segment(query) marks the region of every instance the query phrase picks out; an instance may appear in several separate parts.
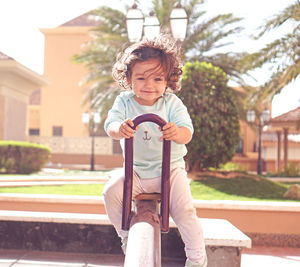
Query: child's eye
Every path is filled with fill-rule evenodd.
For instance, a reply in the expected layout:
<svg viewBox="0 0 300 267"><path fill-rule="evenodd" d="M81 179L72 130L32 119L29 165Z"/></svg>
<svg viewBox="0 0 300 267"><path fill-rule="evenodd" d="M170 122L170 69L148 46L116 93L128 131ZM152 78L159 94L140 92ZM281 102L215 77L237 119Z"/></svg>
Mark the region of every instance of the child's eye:
<svg viewBox="0 0 300 267"><path fill-rule="evenodd" d="M144 80L144 78L142 77L138 77L137 80Z"/></svg>
<svg viewBox="0 0 300 267"><path fill-rule="evenodd" d="M154 81L162 81L163 79L159 77L154 79L156 80Z"/></svg>

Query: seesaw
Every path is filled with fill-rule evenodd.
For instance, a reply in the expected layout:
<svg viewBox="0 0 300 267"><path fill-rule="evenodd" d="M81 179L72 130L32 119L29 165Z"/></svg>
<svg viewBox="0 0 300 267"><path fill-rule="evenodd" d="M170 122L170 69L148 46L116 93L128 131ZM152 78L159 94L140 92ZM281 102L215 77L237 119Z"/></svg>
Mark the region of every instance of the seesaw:
<svg viewBox="0 0 300 267"><path fill-rule="evenodd" d="M133 137L125 139L125 176L123 194L122 227L123 230L129 230L129 233L126 252L124 267L161 267L161 232L165 233L169 231L169 210L170 188L170 154L171 142L167 140L163 139L163 154L161 179L161 194L157 193L151 194L140 194L134 199L135 205L135 211L132 210L132 196L133 174ZM162 128L167 122L155 114L148 113L139 116L133 119L133 127L134 131L138 125L144 122L154 122Z"/></svg>

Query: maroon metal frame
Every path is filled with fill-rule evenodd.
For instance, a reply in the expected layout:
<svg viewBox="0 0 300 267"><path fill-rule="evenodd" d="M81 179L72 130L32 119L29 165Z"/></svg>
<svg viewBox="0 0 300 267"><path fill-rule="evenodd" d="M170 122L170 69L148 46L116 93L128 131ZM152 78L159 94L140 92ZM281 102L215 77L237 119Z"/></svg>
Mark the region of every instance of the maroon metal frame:
<svg viewBox="0 0 300 267"><path fill-rule="evenodd" d="M132 216L131 206L132 198L133 171L133 137L125 139L125 176L123 192L123 200L122 223L122 230L129 230L130 224L130 220ZM170 161L171 141L163 139L163 153L161 181L161 207L160 211L161 229L162 232L169 232L169 210L170 188ZM144 122L152 122L158 124L162 128L167 122L156 114L148 113L136 117L133 121L134 126L131 128L135 129L140 124Z"/></svg>

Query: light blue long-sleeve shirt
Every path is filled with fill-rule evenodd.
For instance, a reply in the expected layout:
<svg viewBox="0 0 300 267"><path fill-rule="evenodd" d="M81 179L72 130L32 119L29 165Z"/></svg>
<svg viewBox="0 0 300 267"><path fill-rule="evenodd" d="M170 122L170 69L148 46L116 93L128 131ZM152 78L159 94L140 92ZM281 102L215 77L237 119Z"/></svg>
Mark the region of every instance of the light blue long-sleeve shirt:
<svg viewBox="0 0 300 267"><path fill-rule="evenodd" d="M193 127L191 119L184 104L182 102L177 96L172 93L165 93L153 106L148 106L140 105L134 98L134 93L131 91L127 91L121 93L116 99L109 113L104 125L105 132L111 122L122 122L128 118L132 119L140 115L147 113L152 113L156 114L168 122L173 122L179 127L188 127L193 134ZM162 136L162 132L158 128L157 124L150 122L143 122L134 136L134 170L142 179L158 177L161 175L162 163L162 142L158 139ZM183 144L178 144L172 141L171 144L171 170L178 168L185 168L185 163L183 158L187 152L186 146ZM120 142L124 156L124 139L121 139Z"/></svg>

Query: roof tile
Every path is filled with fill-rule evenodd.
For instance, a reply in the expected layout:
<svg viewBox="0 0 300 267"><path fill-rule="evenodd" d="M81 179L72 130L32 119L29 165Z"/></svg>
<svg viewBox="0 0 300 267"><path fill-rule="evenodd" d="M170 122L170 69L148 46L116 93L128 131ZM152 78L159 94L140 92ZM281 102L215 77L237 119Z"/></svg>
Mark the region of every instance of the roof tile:
<svg viewBox="0 0 300 267"><path fill-rule="evenodd" d="M98 24L97 19L96 21L95 16L91 15L91 11L90 11L71 20L59 26L60 27L85 26L97 26Z"/></svg>
<svg viewBox="0 0 300 267"><path fill-rule="evenodd" d="M8 56L0 51L0 60L15 60L13 58Z"/></svg>
<svg viewBox="0 0 300 267"><path fill-rule="evenodd" d="M274 122L276 123L281 122L296 122L300 120L300 106L295 109L281 115L271 119L270 121L271 123Z"/></svg>

